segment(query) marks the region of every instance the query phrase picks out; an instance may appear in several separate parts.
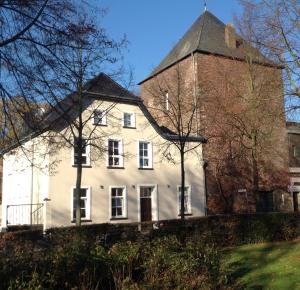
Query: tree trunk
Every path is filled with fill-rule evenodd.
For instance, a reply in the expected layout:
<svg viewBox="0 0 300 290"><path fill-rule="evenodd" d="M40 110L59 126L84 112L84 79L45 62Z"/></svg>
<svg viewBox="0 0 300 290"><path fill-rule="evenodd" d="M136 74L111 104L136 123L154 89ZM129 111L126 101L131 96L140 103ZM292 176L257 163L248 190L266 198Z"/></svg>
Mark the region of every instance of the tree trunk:
<svg viewBox="0 0 300 290"><path fill-rule="evenodd" d="M81 226L81 215L80 200L82 173L82 137L78 138L78 141L74 142L76 145L78 149L78 158L76 176L76 186L75 191L76 209L76 213L75 218L76 222L76 226Z"/></svg>
<svg viewBox="0 0 300 290"><path fill-rule="evenodd" d="M184 220L185 218L184 205L185 187L185 167L184 152L182 149L180 153L181 171L181 191L180 208L180 216L181 220Z"/></svg>
<svg viewBox="0 0 300 290"><path fill-rule="evenodd" d="M253 188L254 198L257 203L257 197L259 189L259 173L257 159L257 140L255 132L253 135L252 133L252 137L254 144L252 148L251 156L252 158L252 176Z"/></svg>

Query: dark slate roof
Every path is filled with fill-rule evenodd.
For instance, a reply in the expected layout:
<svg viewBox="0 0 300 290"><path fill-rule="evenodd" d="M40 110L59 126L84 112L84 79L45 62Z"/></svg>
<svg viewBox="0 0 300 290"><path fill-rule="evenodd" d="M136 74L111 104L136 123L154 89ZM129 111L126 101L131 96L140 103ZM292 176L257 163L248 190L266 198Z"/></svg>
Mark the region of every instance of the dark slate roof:
<svg viewBox="0 0 300 290"><path fill-rule="evenodd" d="M135 100L133 101L140 100L140 98L139 97L130 92L104 73L100 73L99 75L88 82L85 86L85 90L87 94L100 93L104 96L106 96L117 97L118 99Z"/></svg>
<svg viewBox="0 0 300 290"><path fill-rule="evenodd" d="M100 74L87 82L84 86L84 95L85 93L84 107L88 107L92 101L95 96L108 100L128 102L136 102L141 101L141 99L124 88L107 75L104 73L100 73ZM45 119L46 126L51 124L62 115L68 113L70 117L72 114L72 107L76 104L77 94L76 92L70 94L60 101L55 107L51 109L46 113Z"/></svg>
<svg viewBox="0 0 300 290"><path fill-rule="evenodd" d="M245 45L234 49L228 47L225 42L225 27L227 26L209 11L205 11L195 22L169 53L145 80L141 81L140 84L167 68L194 52L200 52L218 55L232 58L241 59L245 59L245 52L249 53L250 51L256 62L263 63L270 65L275 65L271 61L267 59L252 47L246 47ZM239 36L238 39L242 39Z"/></svg>

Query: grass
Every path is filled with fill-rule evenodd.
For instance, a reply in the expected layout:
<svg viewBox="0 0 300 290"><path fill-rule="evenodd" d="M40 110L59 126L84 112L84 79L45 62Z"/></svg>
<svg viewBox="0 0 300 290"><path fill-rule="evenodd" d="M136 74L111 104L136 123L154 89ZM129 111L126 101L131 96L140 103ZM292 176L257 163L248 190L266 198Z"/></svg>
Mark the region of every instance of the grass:
<svg viewBox="0 0 300 290"><path fill-rule="evenodd" d="M225 253L223 264L232 274L238 284L240 289L270 289L274 290L295 289L300 289L300 241L296 241L292 242L273 243L261 244L255 244L247 245L227 250Z"/></svg>

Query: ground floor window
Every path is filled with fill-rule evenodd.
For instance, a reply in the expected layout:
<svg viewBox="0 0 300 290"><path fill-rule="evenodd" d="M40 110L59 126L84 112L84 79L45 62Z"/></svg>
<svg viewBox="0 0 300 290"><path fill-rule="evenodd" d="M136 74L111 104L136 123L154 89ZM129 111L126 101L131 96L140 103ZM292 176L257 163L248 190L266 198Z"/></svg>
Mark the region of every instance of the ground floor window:
<svg viewBox="0 0 300 290"><path fill-rule="evenodd" d="M184 195L184 213L187 214L191 214L191 187L189 186L185 186ZM180 214L181 204L181 186L177 186L178 205L178 214Z"/></svg>
<svg viewBox="0 0 300 290"><path fill-rule="evenodd" d="M126 200L126 187L124 186L119 186L113 187L115 186L111 187L110 188L111 208L111 218L125 218L127 217Z"/></svg>
<svg viewBox="0 0 300 290"><path fill-rule="evenodd" d="M88 187L82 187L80 190L80 215L82 220L85 220L90 219L90 188ZM76 203L77 205L76 193L75 188L73 188L72 201L72 218L73 220L76 219Z"/></svg>

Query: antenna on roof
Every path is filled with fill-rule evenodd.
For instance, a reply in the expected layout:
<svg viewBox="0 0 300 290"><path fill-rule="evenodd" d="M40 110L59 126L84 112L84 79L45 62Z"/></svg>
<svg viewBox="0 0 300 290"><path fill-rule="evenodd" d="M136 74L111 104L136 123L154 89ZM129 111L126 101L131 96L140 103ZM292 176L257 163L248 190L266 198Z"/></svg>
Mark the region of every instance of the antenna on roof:
<svg viewBox="0 0 300 290"><path fill-rule="evenodd" d="M207 10L207 2L208 1L204 0L204 12L208 11Z"/></svg>

